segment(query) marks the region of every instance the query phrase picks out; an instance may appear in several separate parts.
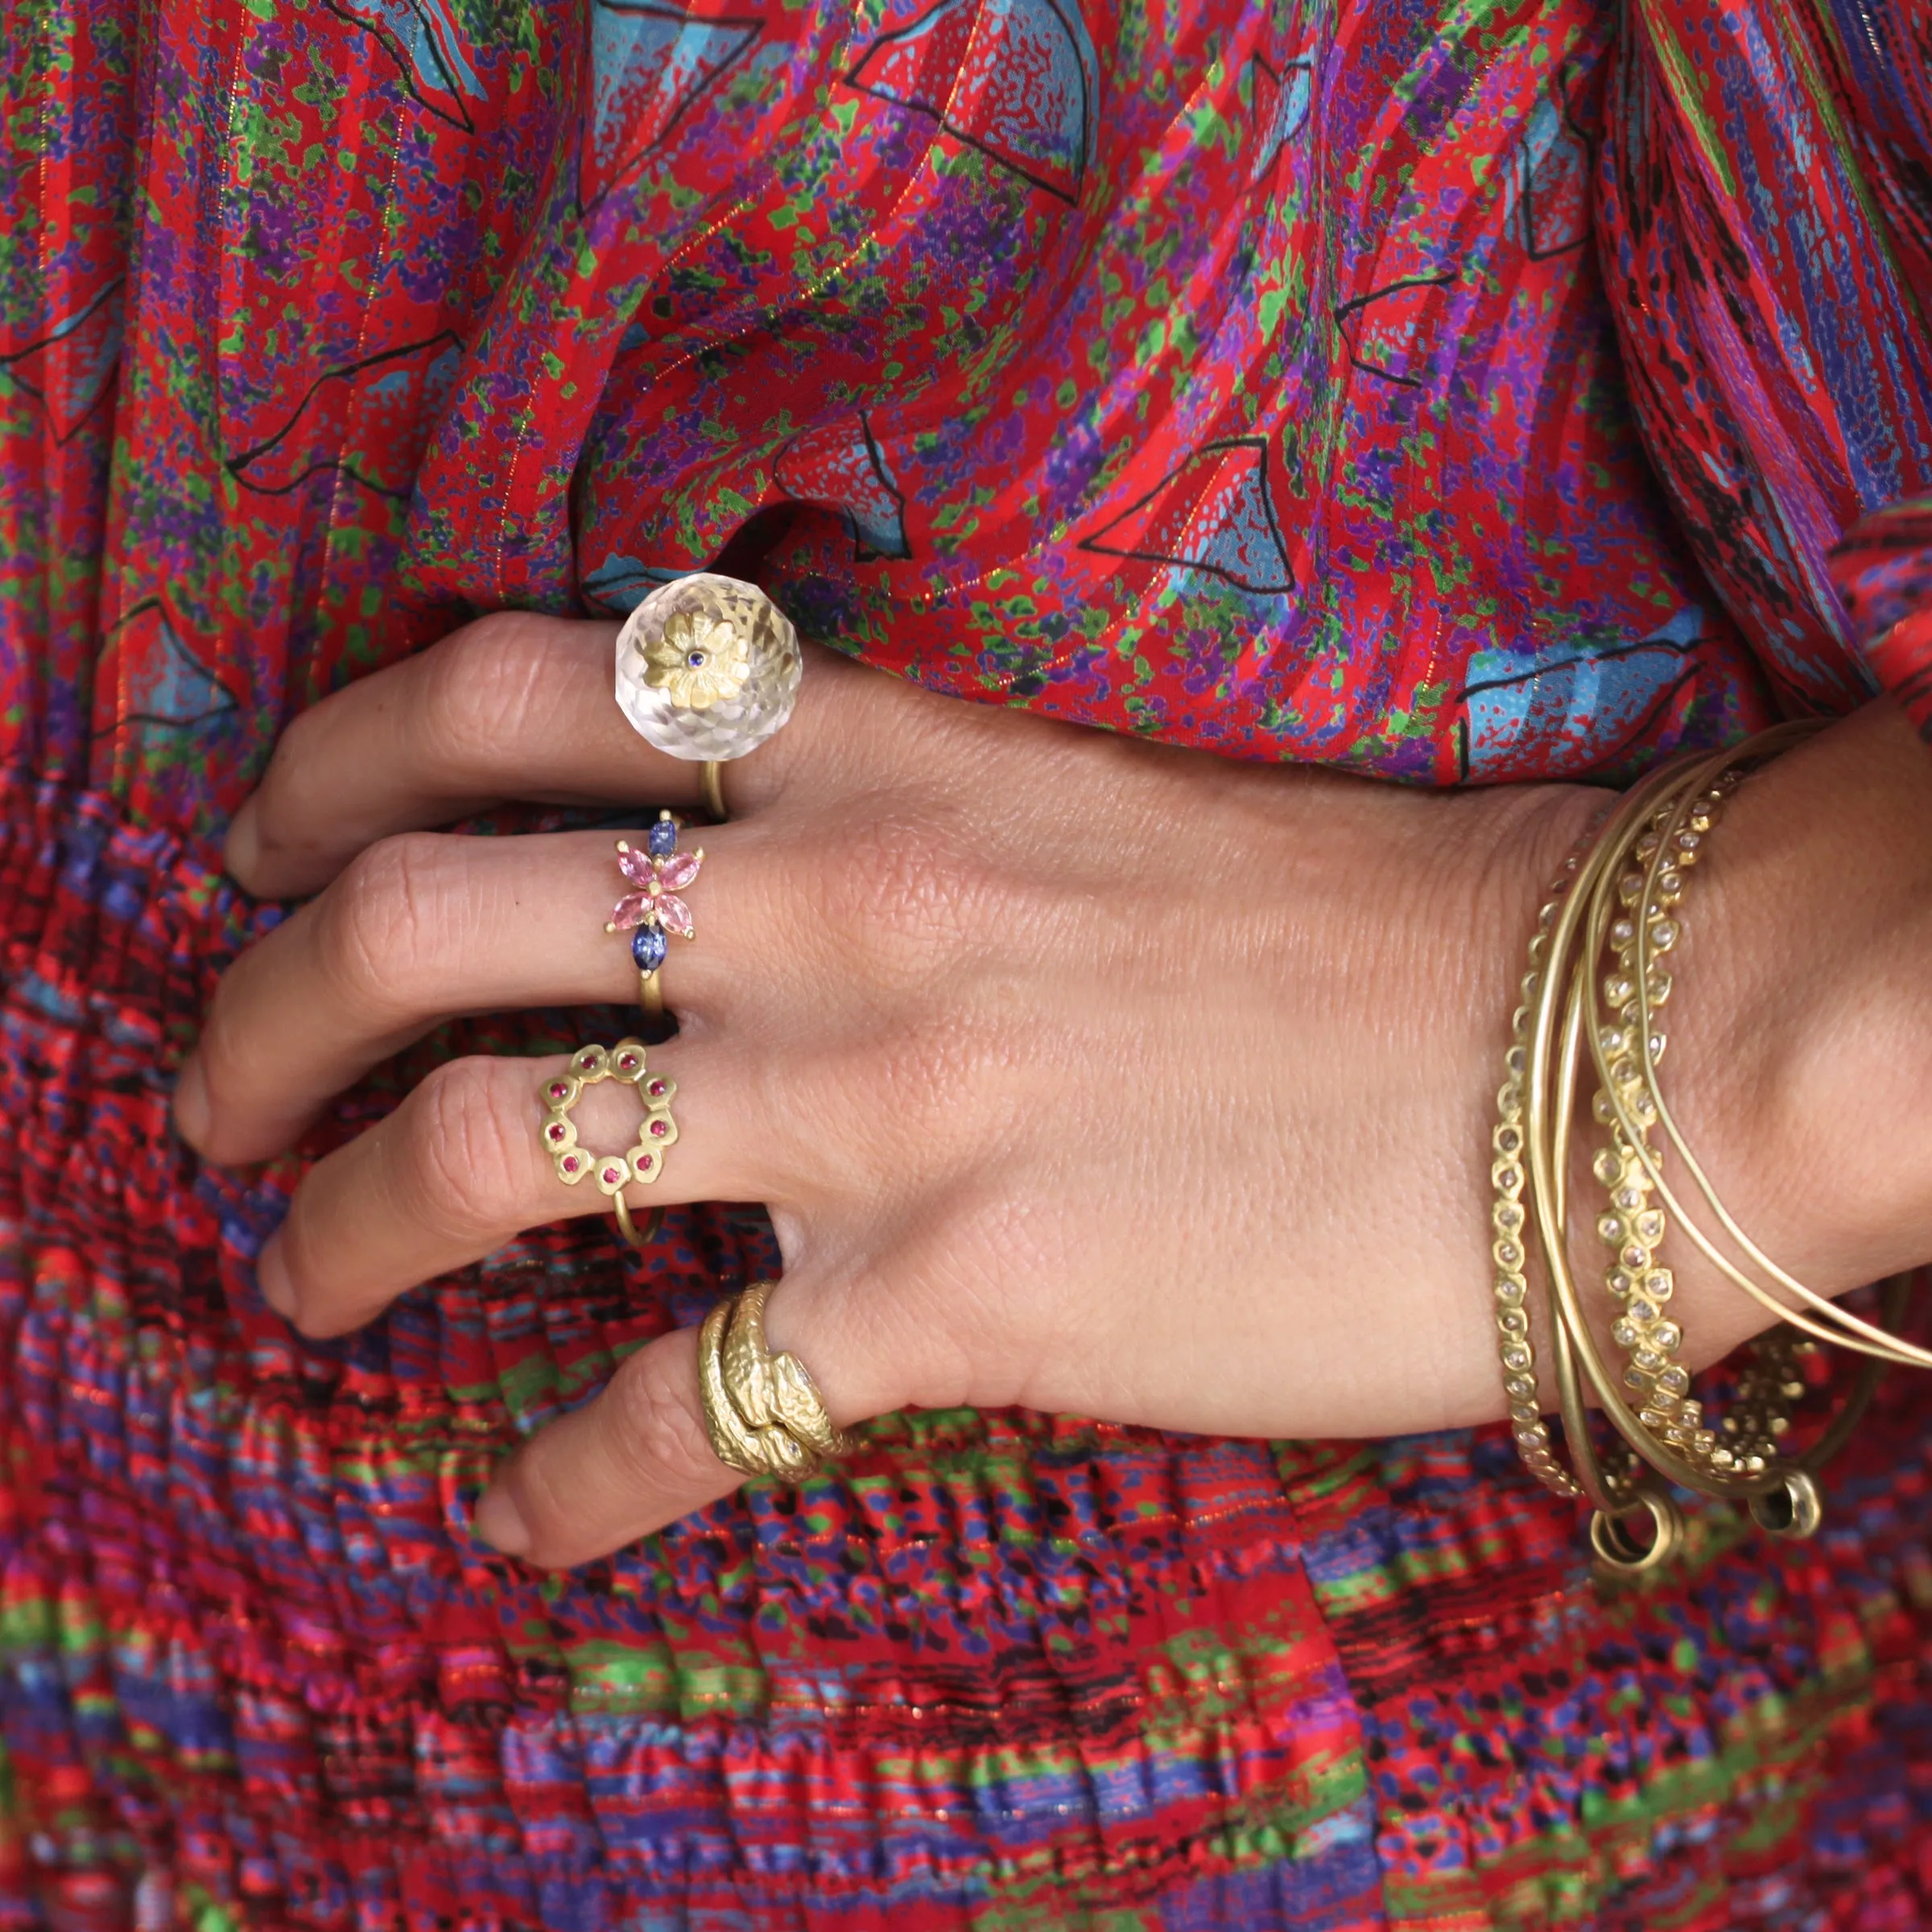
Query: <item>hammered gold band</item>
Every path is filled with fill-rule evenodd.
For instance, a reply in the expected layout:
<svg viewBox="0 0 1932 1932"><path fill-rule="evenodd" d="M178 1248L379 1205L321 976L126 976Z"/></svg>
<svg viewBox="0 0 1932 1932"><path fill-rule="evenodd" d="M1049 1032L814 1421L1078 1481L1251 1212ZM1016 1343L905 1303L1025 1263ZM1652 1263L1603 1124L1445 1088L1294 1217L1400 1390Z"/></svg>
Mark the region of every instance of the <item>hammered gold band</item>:
<svg viewBox="0 0 1932 1932"><path fill-rule="evenodd" d="M795 1482L814 1474L828 1461L851 1450L854 1440L832 1422L811 1377L795 1355L771 1353L766 1340L763 1311L776 1283L759 1282L712 1309L700 1334L700 1381L707 1430L713 1451L724 1464L748 1476L772 1476Z"/></svg>

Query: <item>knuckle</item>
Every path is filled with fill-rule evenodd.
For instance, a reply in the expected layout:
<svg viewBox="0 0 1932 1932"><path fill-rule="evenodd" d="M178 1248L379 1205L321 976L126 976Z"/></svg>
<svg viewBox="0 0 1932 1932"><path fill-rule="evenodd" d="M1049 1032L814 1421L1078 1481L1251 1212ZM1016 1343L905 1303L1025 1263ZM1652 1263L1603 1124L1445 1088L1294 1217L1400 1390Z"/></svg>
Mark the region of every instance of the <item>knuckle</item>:
<svg viewBox="0 0 1932 1932"><path fill-rule="evenodd" d="M862 1046L748 1075L749 1102L770 1125L769 1151L792 1198L904 1202L986 1162L989 1150L1022 1141L1050 1103L1051 1066L1035 1055L1032 1035L1024 1028L993 1026L968 1005L914 1001L874 1015Z"/></svg>
<svg viewBox="0 0 1932 1932"><path fill-rule="evenodd" d="M420 714L421 754L431 766L453 775L478 770L506 745L527 735L533 712L555 671L556 645L553 622L527 613L505 612L485 615L438 646L424 660L423 703Z"/></svg>
<svg viewBox="0 0 1932 1932"><path fill-rule="evenodd" d="M384 839L360 852L329 890L317 948L324 972L361 1009L402 1016L415 1012L412 993L430 975L449 932L459 874L455 841L433 833L407 833Z"/></svg>
<svg viewBox="0 0 1932 1932"><path fill-rule="evenodd" d="M717 1489L730 1479L711 1448L696 1376L667 1349L647 1346L622 1364L609 1385L605 1400L611 1405L613 1447L625 1468L642 1485L692 1492Z"/></svg>
<svg viewBox="0 0 1932 1932"><path fill-rule="evenodd" d="M989 1145L1002 1146L1023 1129L1034 1095L1010 1034L988 1026L972 1011L941 1006L927 1010L881 1035L871 1080L885 1102L877 1116L898 1145L910 1135L936 1169L958 1155L976 1159Z"/></svg>
<svg viewBox="0 0 1932 1932"><path fill-rule="evenodd" d="M491 1061L476 1057L446 1063L430 1073L411 1096L406 1127L411 1190L420 1212L436 1231L460 1240L518 1224L514 1209L524 1170L518 1125L505 1118Z"/></svg>
<svg viewBox="0 0 1932 1932"><path fill-rule="evenodd" d="M815 896L829 915L824 927L852 949L852 965L873 983L887 989L911 989L943 980L1011 915L1011 888L985 857L967 828L931 811L902 811L873 812L844 834L820 861Z"/></svg>

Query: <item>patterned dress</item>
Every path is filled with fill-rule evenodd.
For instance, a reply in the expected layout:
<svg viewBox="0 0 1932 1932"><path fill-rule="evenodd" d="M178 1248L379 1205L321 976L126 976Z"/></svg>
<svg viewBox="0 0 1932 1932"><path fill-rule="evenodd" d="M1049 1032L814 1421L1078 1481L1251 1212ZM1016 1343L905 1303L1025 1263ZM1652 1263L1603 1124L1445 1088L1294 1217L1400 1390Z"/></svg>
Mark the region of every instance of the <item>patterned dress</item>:
<svg viewBox="0 0 1932 1932"><path fill-rule="evenodd" d="M1577 1926L1877 1932L1932 1920L1932 1435L1918 1392L1897 1393L1839 1479L1823 1537L1783 1548L1706 1509L1686 1564L1648 1591L1593 1582L1572 1513L1528 1483L1496 1430L1364 1444L1213 1441L1022 1413L902 1414L798 1496L764 1484L564 1578L495 1558L468 1528L493 1459L771 1258L755 1216L692 1209L640 1261L593 1224L535 1232L340 1344L303 1344L262 1304L251 1264L302 1166L204 1170L169 1134L169 1083L222 967L273 919L221 877L217 836L294 712L489 608L610 613L700 564L760 577L811 634L950 692L1260 759L1317 761L1421 785L1632 773L1670 749L1932 683L1917 611L1932 580L1932 51L1909 0L6 0L0 13L0 1929L415 1932L1191 1932ZM303 1158L377 1118L439 1053L552 1048L588 1020L543 1015L454 1029L343 1101Z"/></svg>

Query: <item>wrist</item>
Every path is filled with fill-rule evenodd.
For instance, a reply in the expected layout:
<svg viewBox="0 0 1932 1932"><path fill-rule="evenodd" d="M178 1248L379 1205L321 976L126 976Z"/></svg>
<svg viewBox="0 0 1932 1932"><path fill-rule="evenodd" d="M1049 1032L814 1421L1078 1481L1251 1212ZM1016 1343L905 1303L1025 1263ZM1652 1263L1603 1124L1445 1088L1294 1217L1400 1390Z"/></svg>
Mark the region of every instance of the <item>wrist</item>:
<svg viewBox="0 0 1932 1932"><path fill-rule="evenodd" d="M1686 903L1659 1080L1666 1099L1726 1208L1767 1255L1818 1293L1834 1297L1923 1260L1932 1234L1932 1134L1923 1101L1931 1068L1922 991L1932 899L1932 762L1895 712L1876 705L1763 767L1740 788L1715 832ZM1670 1256L1690 1364L1713 1361L1772 1323L1770 1316L1678 1232ZM1665 1170L1681 1194L1693 1189L1681 1160Z"/></svg>

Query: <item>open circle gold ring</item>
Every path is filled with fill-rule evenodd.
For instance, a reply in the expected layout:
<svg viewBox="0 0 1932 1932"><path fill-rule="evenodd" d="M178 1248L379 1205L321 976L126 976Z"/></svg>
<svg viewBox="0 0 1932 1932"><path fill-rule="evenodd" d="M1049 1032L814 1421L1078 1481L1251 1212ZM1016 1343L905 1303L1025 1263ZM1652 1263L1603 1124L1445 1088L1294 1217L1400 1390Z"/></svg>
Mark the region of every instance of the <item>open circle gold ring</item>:
<svg viewBox="0 0 1932 1932"><path fill-rule="evenodd" d="M642 1233L634 1222L622 1191L634 1183L651 1185L663 1172L666 1153L678 1137L671 1104L675 1093L675 1082L648 1070L646 1046L641 1040L627 1038L609 1047L592 1043L578 1049L566 1071L544 1081L541 1092L546 1112L539 1137L561 1183L575 1187L589 1179L609 1199L621 1232L632 1247L642 1248L655 1236L662 1223L662 1211L654 1211ZM636 1141L621 1154L597 1154L580 1146L572 1113L585 1088L613 1080L632 1086L643 1109Z"/></svg>

